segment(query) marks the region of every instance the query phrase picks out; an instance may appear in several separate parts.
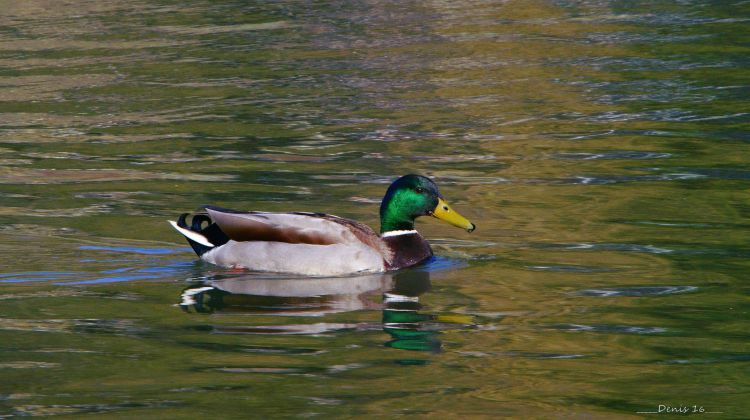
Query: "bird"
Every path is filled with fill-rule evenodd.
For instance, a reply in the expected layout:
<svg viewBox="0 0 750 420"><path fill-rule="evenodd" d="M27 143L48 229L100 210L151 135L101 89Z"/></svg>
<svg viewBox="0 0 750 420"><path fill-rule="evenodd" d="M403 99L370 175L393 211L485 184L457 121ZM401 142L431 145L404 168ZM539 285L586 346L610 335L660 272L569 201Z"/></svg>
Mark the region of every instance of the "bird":
<svg viewBox="0 0 750 420"><path fill-rule="evenodd" d="M423 263L434 255L426 239L415 230L415 219L422 216L431 216L470 232L475 231L476 225L451 208L440 193L436 184L424 175L408 174L398 178L388 188L380 204L380 234L361 222L323 213L239 211L213 206L202 206L206 211L194 214L189 225L187 219L189 213L181 214L177 221L168 221L176 230L183 235L200 259L218 266L256 271L311 276L341 276L393 271Z"/></svg>

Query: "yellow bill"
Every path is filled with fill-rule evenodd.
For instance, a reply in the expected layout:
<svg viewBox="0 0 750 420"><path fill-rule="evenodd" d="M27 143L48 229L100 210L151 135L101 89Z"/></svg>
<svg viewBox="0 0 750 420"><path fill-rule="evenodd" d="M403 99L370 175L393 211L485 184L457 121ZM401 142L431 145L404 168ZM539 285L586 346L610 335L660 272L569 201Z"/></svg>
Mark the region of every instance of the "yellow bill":
<svg viewBox="0 0 750 420"><path fill-rule="evenodd" d="M450 224L461 228L471 232L477 227L467 219L454 210L441 198L438 199L438 204L431 215Z"/></svg>

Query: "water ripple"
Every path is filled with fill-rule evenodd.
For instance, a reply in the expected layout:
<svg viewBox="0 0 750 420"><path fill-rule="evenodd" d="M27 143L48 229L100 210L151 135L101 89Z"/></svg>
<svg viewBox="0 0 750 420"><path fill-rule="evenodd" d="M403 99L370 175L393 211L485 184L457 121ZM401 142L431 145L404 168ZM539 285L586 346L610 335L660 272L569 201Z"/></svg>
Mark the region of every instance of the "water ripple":
<svg viewBox="0 0 750 420"><path fill-rule="evenodd" d="M570 244L538 244L533 246L542 249L576 250L597 251L614 251L633 252L655 254L665 254L674 253L676 250L667 248L650 245L619 243L572 243Z"/></svg>
<svg viewBox="0 0 750 420"><path fill-rule="evenodd" d="M131 336L143 335L148 329L136 325L132 320L124 319L22 319L0 318L0 330L40 332L71 333L104 334Z"/></svg>
<svg viewBox="0 0 750 420"><path fill-rule="evenodd" d="M129 253L149 255L165 255L186 252L182 249L160 248L133 247L90 245L83 245L78 248L82 250L86 250L107 251L121 253Z"/></svg>
<svg viewBox="0 0 750 420"><path fill-rule="evenodd" d="M525 268L538 271L559 272L582 273L597 273L617 271L615 269L602 267L575 266L573 265L535 265L533 266L528 266Z"/></svg>
<svg viewBox="0 0 750 420"><path fill-rule="evenodd" d="M458 351L457 353L463 356L480 358L485 357L515 357L535 359L576 359L588 357L582 354L549 353L537 352L518 352L514 351L504 352L493 352L471 351Z"/></svg>
<svg viewBox="0 0 750 420"><path fill-rule="evenodd" d="M709 178L706 174L686 172L678 172L674 173L666 173L655 175L580 175L567 178L549 179L529 179L524 182L531 184L550 184L593 185L601 185L640 182L682 181L688 181Z"/></svg>
<svg viewBox="0 0 750 420"><path fill-rule="evenodd" d="M694 112L681 109L672 108L674 109L661 109L638 112L614 111L608 111L587 115L576 113L566 113L562 114L557 118L566 119L572 119L589 122L623 122L634 121L671 122L692 122L715 121L723 120L727 122L731 121L734 122L746 121L750 113L744 112L739 112L727 114L711 115L699 115Z"/></svg>
<svg viewBox="0 0 750 420"><path fill-rule="evenodd" d="M606 297L619 297L623 296L630 297L655 296L660 296L677 294L693 292L699 289L694 286L645 286L643 287L604 288L596 289L588 289L579 291L576 294L583 296Z"/></svg>
<svg viewBox="0 0 750 420"><path fill-rule="evenodd" d="M60 363L56 363L33 361L16 361L14 362L8 362L0 363L0 369L28 369L51 368L56 368L60 366Z"/></svg>
<svg viewBox="0 0 750 420"><path fill-rule="evenodd" d="M253 23L230 25L216 25L194 26L160 26L151 29L164 32L172 34L183 35L210 35L220 33L229 33L253 31L262 31L292 28L294 25L286 21L273 21L275 22Z"/></svg>
<svg viewBox="0 0 750 420"><path fill-rule="evenodd" d="M151 172L132 170L104 169L35 169L15 167L0 168L0 184L42 185L68 183L101 182L131 181L136 180L169 180L211 182L230 182L236 179L235 175L215 174L191 174L160 172Z"/></svg>
<svg viewBox="0 0 750 420"><path fill-rule="evenodd" d="M665 328L659 327L648 327L634 326L618 325L600 324L596 325L574 324L557 324L559 325L550 326L550 328L558 330L584 332L613 333L638 334L640 335L653 334L659 334L669 331Z"/></svg>
<svg viewBox="0 0 750 420"><path fill-rule="evenodd" d="M81 274L77 272L66 272L44 271L39 271L35 272L12 273L8 273L0 274L0 283L18 283L38 281L60 280L62 279L74 277Z"/></svg>
<svg viewBox="0 0 750 420"><path fill-rule="evenodd" d="M591 153L587 152L564 152L553 155L553 158L565 160L615 160L619 159L638 160L671 158L673 155L670 153L646 152L640 151L614 151L612 152Z"/></svg>
<svg viewBox="0 0 750 420"><path fill-rule="evenodd" d="M673 359L660 362L660 364L675 365L709 364L722 363L745 362L750 362L750 354L737 354L735 355L726 355L708 358L697 358Z"/></svg>
<svg viewBox="0 0 750 420"><path fill-rule="evenodd" d="M13 407L13 411L9 413L9 416L16 417L64 415L69 415L99 413L107 413L125 410L133 410L154 408L161 409L183 405L183 403L178 401L158 400L149 400L140 402L128 402L108 404L73 404L67 405L63 404L45 405L33 404L35 405L22 405ZM0 412L0 416L5 416Z"/></svg>

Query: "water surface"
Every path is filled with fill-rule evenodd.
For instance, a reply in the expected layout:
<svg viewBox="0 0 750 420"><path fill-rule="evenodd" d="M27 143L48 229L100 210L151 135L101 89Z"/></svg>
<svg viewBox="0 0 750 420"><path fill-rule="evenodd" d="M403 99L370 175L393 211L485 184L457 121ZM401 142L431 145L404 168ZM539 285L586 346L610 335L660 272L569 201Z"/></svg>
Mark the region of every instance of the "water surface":
<svg viewBox="0 0 750 420"><path fill-rule="evenodd" d="M702 418L747 418L749 410L747 262L750 255L748 190L750 171L749 3L685 1L330 2L96 1L0 2L0 345L0 418L19 416L186 418L208 415L221 418L272 417L389 417L639 418L663 405L704 407ZM438 255L425 266L403 272L353 278L307 279L229 271L200 263L166 220L204 204L272 211L322 211L360 220L377 228L377 206L389 182L408 171L433 176L450 203L479 226L472 235L428 219L417 224Z"/></svg>

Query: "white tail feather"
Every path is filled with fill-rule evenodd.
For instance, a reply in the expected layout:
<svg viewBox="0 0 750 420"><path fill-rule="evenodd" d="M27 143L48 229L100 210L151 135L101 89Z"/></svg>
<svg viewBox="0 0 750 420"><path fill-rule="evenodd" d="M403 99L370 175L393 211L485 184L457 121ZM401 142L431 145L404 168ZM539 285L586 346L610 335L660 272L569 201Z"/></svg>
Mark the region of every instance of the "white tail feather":
<svg viewBox="0 0 750 420"><path fill-rule="evenodd" d="M212 247L216 246L210 242L206 237L196 232L178 226L176 222L170 220L169 222L175 229L186 237L193 241L205 246Z"/></svg>

